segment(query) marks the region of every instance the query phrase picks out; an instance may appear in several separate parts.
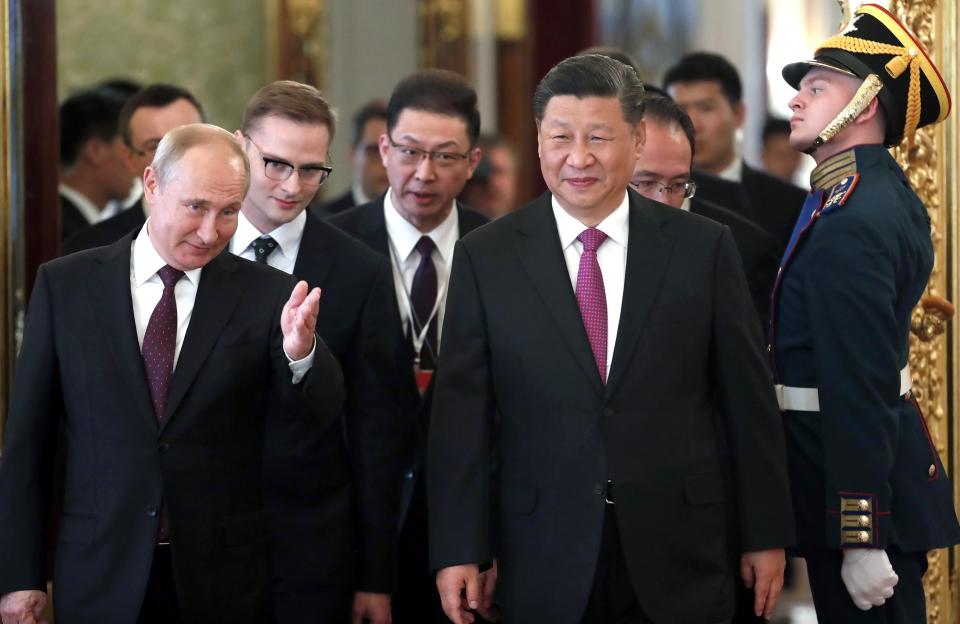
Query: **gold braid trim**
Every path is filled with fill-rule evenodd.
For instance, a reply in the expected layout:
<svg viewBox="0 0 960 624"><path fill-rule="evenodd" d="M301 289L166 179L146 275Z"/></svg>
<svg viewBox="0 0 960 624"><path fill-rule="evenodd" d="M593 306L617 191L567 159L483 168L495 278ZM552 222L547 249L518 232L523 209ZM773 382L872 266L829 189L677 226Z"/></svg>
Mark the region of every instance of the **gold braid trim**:
<svg viewBox="0 0 960 624"><path fill-rule="evenodd" d="M876 74L871 73L864 80L851 100L841 112L823 129L810 146L804 152L811 155L822 145L832 139L844 128L856 119L867 107L877 95L884 85Z"/></svg>
<svg viewBox="0 0 960 624"><path fill-rule="evenodd" d="M834 48L853 53L884 55L890 55L894 57L886 64L885 69L892 78L896 79L909 67L910 73L904 134L912 145L915 133L921 117L921 103L919 74L920 70L921 57L917 49L876 42L854 37L842 36L834 36L822 43L818 49Z"/></svg>

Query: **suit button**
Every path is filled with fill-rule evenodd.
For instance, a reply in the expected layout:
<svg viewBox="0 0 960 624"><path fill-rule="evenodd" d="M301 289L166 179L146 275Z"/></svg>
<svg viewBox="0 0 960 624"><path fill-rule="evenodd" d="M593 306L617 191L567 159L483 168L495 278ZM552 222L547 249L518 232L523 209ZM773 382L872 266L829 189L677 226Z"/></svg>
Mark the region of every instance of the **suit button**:
<svg viewBox="0 0 960 624"><path fill-rule="evenodd" d="M159 452L163 453L169 450L170 447L169 443L165 442L161 442L158 446Z"/></svg>
<svg viewBox="0 0 960 624"><path fill-rule="evenodd" d="M931 478L932 477L936 474L936 466L933 464L929 465L928 474Z"/></svg>
<svg viewBox="0 0 960 624"><path fill-rule="evenodd" d="M861 531L858 536L861 543L865 543L869 541L869 535L866 531Z"/></svg>
<svg viewBox="0 0 960 624"><path fill-rule="evenodd" d="M595 484L594 489L594 493L597 495L601 495L604 493L604 489L603 485L598 483L599 484Z"/></svg>
<svg viewBox="0 0 960 624"><path fill-rule="evenodd" d="M603 410L603 414L605 417L609 417L613 416L615 412L614 409L608 407Z"/></svg>
<svg viewBox="0 0 960 624"><path fill-rule="evenodd" d="M155 507L151 506L147 508L147 515L152 518L152 517L156 517L158 514L158 509Z"/></svg>

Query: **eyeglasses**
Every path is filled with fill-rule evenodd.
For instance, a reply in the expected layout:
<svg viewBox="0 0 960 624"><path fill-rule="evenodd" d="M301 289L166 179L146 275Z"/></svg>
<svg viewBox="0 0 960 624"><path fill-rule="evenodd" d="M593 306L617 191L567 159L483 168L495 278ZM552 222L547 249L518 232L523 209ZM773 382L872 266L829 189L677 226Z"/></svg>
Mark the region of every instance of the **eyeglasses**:
<svg viewBox="0 0 960 624"><path fill-rule="evenodd" d="M665 184L658 180L642 180L636 183L631 182L631 185L639 192L644 195L662 194L670 196L675 196L679 194L685 199L694 197L696 190L696 183L692 180L685 182L679 182L671 184Z"/></svg>
<svg viewBox="0 0 960 624"><path fill-rule="evenodd" d="M392 148L396 149L399 163L406 166L418 166L425 158L429 158L432 163L439 168L451 168L455 166L469 158L470 152L462 153L443 151L430 151L411 146L399 144L395 143L388 134L388 139Z"/></svg>
<svg viewBox="0 0 960 624"><path fill-rule="evenodd" d="M320 186L328 179L333 170L332 166L325 165L296 167L285 161L265 156L260 148L247 134L242 135L257 149L264 163L264 173L267 178L278 182L288 180L296 168L298 172L299 180L302 184L310 186Z"/></svg>

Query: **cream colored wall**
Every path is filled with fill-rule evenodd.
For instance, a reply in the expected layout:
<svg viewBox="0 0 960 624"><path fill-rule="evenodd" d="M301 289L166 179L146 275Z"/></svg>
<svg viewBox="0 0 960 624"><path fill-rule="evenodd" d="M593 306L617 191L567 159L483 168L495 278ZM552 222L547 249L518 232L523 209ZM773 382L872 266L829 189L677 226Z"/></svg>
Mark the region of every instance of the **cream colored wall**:
<svg viewBox="0 0 960 624"><path fill-rule="evenodd" d="M58 93L61 99L76 90L113 77L130 77L143 83L170 82L184 86L196 95L205 107L209 121L232 130L238 126L243 105L252 93L262 85L266 78L263 9L263 0L57 0Z"/></svg>

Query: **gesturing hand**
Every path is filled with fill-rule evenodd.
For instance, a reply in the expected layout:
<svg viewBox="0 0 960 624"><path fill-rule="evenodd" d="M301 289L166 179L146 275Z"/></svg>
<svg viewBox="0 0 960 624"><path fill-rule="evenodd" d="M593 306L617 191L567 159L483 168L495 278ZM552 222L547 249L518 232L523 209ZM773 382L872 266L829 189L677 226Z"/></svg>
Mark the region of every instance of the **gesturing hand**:
<svg viewBox="0 0 960 624"><path fill-rule="evenodd" d="M308 283L300 280L293 290L289 299L283 309L281 320L281 329L284 337L283 342L283 348L288 357L295 361L300 360L309 355L314 346L316 321L319 308L320 288L315 288L308 293Z"/></svg>

